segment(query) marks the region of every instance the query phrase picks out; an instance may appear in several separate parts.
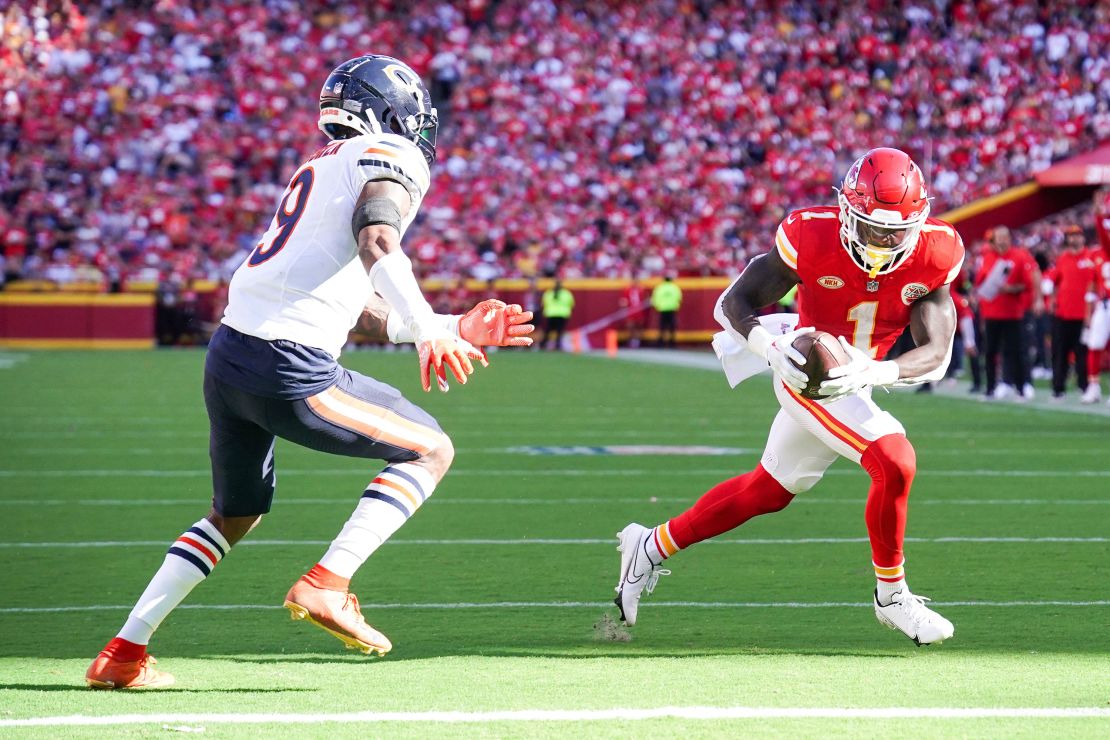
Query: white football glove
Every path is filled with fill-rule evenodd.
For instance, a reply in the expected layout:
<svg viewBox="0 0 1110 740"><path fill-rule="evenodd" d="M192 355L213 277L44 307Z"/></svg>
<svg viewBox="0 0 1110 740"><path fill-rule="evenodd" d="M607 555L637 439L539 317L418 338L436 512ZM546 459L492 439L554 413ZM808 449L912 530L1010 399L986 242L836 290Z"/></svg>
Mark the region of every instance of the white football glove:
<svg viewBox="0 0 1110 740"><path fill-rule="evenodd" d="M1079 339L1080 344L1086 347L1090 348L1090 327L1084 326L1081 331Z"/></svg>
<svg viewBox="0 0 1110 740"><path fill-rule="evenodd" d="M791 345L799 336L814 332L814 327L798 328L792 331L775 337L762 326L755 326L749 333L747 339L747 348L758 356L767 361L773 372L779 376L789 386L799 392L804 389L809 381L808 377L801 369L807 358Z"/></svg>
<svg viewBox="0 0 1110 740"><path fill-rule="evenodd" d="M870 387L891 385L899 379L900 368L895 361L876 361L866 353L852 345L842 335L838 340L851 359L849 363L829 370L829 378L820 384L821 393L832 399L840 398Z"/></svg>

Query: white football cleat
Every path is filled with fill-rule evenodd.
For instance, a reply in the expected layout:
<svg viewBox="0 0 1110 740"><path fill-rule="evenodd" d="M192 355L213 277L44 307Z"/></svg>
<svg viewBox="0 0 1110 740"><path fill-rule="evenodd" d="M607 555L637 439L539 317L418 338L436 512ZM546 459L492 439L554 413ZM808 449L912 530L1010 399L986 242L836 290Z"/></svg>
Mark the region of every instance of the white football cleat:
<svg viewBox="0 0 1110 740"><path fill-rule="evenodd" d="M1008 400L1016 396L1016 391L1013 386L1005 383L999 383L995 388L991 397L995 400Z"/></svg>
<svg viewBox="0 0 1110 740"><path fill-rule="evenodd" d="M1081 398L1081 403L1086 404L1094 404L1099 403L1102 399L1101 388L1099 383L1089 383Z"/></svg>
<svg viewBox="0 0 1110 740"><path fill-rule="evenodd" d="M878 620L892 630L899 630L912 639L918 646L939 643L953 636L955 626L949 621L924 605L930 599L903 590L893 594L891 604L884 606L880 605L877 598L877 592L873 594L875 613Z"/></svg>
<svg viewBox="0 0 1110 740"><path fill-rule="evenodd" d="M648 556L646 547L653 530L632 522L617 534L619 541L618 549L621 553L620 579L616 588L617 596L614 601L620 611L621 619L629 626L635 625L639 602L643 592L652 593L661 575L669 575L670 571L654 564Z"/></svg>

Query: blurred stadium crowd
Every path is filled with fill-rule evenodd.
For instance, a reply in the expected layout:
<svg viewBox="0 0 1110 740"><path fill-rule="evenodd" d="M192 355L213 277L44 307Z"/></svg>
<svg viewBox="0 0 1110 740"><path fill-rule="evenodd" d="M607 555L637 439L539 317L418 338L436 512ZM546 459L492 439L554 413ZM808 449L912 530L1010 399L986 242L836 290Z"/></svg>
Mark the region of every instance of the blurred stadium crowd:
<svg viewBox="0 0 1110 740"><path fill-rule="evenodd" d="M407 244L424 277L596 276L733 274L749 255L765 250L778 219L791 207L832 200L831 190L853 157L872 145L895 144L913 153L931 179L935 213L1023 181L1053 161L1110 138L1110 5L1082 0L943 2L787 2L472 0L433 3L162 0L146 2L16 0L0 17L0 232L4 278L104 282L224 279L254 244L298 161L324 141L315 128L317 88L335 62L376 51L402 57L428 79L442 119L432 191Z"/></svg>

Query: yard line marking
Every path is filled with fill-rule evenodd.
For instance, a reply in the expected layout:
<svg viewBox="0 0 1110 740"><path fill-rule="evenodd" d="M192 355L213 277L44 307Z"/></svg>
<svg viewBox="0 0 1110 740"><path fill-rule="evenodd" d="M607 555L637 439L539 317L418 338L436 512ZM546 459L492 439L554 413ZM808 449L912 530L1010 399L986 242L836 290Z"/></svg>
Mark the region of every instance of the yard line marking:
<svg viewBox="0 0 1110 740"><path fill-rule="evenodd" d="M616 538L520 538L510 539L478 538L446 539L390 539L387 544L397 545L454 546L468 545L497 546L542 545L556 546L573 545L614 545ZM906 537L904 542L922 544L957 543L1110 543L1110 537L970 537L950 536L931 538ZM126 547L149 546L165 547L170 540L145 540L141 541L0 542L0 549L26 549ZM717 545L764 545L853 544L870 542L867 537L814 537L800 538L709 539L704 544ZM331 540L310 540L260 539L240 541L235 547L254 547L323 546L331 544Z"/></svg>
<svg viewBox="0 0 1110 740"><path fill-rule="evenodd" d="M288 724L408 722L417 723L566 722L599 721L639 721L673 718L696 720L759 719L896 719L1079 718L1110 719L1110 709L1099 707L921 707L883 707L843 708L667 706L650 708L493 710L485 711L375 711L332 713L216 713L132 714L99 716L77 715L0 720L0 727L106 726L155 724L186 725L223 724Z"/></svg>
<svg viewBox="0 0 1110 740"><path fill-rule="evenodd" d="M406 609L459 610L543 608L609 608L612 601L553 601L547 602L525 601L506 601L502 602L464 602L360 603L361 609ZM768 608L782 609L867 608L873 607L872 602L745 602L653 601L641 603L641 608L763 609ZM936 602L945 607L1007 608L1012 607L1110 607L1110 600L1073 601L1063 600L992 601L975 600L969 601ZM0 614L35 614L131 610L134 605L88 605L55 607L1 607ZM176 608L203 611L276 610L285 608L275 604L182 604Z"/></svg>
<svg viewBox="0 0 1110 740"><path fill-rule="evenodd" d="M572 498L453 498L448 495L429 499L424 505L533 505L657 504L675 504L690 503L693 497L608 497ZM171 506L180 505L195 506L207 502L201 497L188 498L128 499L0 499L0 506L42 506L57 505L80 506ZM988 505L992 506L1011 505L1110 505L1110 498L1104 499L927 499L915 501L914 506L930 505L961 506ZM342 498L277 498L274 503L288 505L355 505L358 496ZM796 498L793 505L842 505L861 506L865 504L865 498L826 498L818 496Z"/></svg>
<svg viewBox="0 0 1110 740"><path fill-rule="evenodd" d="M692 471L681 469L538 469L517 468L509 470L452 470L447 474L452 476L515 477L541 476L570 477L682 476L689 477ZM116 469L35 470L0 469L0 478L27 478L122 477L149 478L176 478L209 477L210 469L168 470ZM1110 470L1070 470L942 469L938 470L917 470L917 477L981 477L1022 478L1057 477L1110 478ZM282 476L345 476L366 475L366 471L342 468L298 469L280 469ZM702 468L695 472L704 475L734 475L739 471L735 468L708 469ZM825 475L865 475L859 468L827 470Z"/></svg>

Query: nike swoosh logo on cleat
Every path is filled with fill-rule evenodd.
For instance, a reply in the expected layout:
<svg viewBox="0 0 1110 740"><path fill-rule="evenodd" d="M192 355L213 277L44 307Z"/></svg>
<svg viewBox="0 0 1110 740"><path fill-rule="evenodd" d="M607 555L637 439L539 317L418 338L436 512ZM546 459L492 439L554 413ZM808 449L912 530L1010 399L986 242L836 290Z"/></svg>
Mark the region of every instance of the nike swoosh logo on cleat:
<svg viewBox="0 0 1110 740"><path fill-rule="evenodd" d="M625 574L625 583L636 583L647 575L646 573L636 573L633 569L638 558L634 552L633 553L628 568ZM646 548L646 538L643 543L645 557L647 557ZM648 558L648 562L651 563L650 558Z"/></svg>

